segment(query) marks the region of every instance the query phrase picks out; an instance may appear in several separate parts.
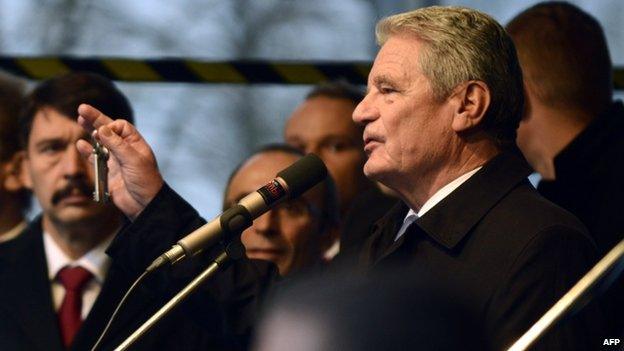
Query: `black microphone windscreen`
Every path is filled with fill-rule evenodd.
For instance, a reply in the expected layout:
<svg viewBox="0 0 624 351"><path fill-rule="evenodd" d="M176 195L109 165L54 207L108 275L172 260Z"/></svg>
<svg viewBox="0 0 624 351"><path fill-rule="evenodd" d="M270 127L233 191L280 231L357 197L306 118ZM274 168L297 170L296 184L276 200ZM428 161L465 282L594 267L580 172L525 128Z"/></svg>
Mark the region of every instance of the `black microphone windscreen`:
<svg viewBox="0 0 624 351"><path fill-rule="evenodd" d="M277 174L280 177L285 181L288 186L290 195L291 198L295 198L311 188L323 180L327 177L327 168L321 159L314 154L308 154L299 160Z"/></svg>

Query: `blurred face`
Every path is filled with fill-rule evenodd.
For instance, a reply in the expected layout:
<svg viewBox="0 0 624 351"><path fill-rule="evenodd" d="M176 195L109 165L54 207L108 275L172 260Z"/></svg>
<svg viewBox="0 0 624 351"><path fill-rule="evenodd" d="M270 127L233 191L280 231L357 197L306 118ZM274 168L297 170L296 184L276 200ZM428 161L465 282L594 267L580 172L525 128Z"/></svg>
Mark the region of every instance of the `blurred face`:
<svg viewBox="0 0 624 351"><path fill-rule="evenodd" d="M43 211L44 218L63 226L82 225L98 219L98 216L115 210L112 204L103 206L96 203L92 200L94 178L92 166L87 161L82 159L75 146L76 141L82 138L89 139L89 137L75 121L50 108L43 108L35 115L28 142L24 164L24 171L25 183L34 193Z"/></svg>
<svg viewBox="0 0 624 351"><path fill-rule="evenodd" d="M362 151L362 138L361 129L352 121L351 117L355 105L349 100L319 96L308 99L295 110L286 124L285 133L286 142L305 153L315 153L323 160L336 183L342 212L348 208L352 200L363 187L367 186L368 182L364 176L362 169L366 157Z"/></svg>
<svg viewBox="0 0 624 351"><path fill-rule="evenodd" d="M261 216L254 221L252 226L244 231L241 238L249 258L270 261L276 264L282 277L286 275L300 269L314 264L320 260L328 235L320 232L322 225L321 211L323 207L323 187L317 186L296 199L282 204ZM275 177L276 173L299 159L297 156L281 152L268 152L253 156L242 166L232 179L226 195L226 204L230 206L238 202L241 198L265 185Z"/></svg>
<svg viewBox="0 0 624 351"><path fill-rule="evenodd" d="M423 44L418 40L408 36L396 35L390 37L380 50L376 58L368 79L368 93L352 114L354 121L364 125L364 150L368 156L363 172L370 178L380 181L388 186L396 188L397 184L406 180L426 182L432 179L449 158L450 144L454 136L451 126L453 111L451 106L445 101L440 102L433 94L428 78L421 73L418 61L419 54L423 49Z"/></svg>

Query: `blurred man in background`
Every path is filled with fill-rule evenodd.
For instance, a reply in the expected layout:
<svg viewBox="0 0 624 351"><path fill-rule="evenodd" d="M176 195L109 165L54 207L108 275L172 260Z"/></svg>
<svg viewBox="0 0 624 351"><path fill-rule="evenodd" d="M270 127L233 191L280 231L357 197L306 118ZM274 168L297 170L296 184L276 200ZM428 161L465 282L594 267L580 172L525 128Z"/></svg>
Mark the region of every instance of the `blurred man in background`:
<svg viewBox="0 0 624 351"><path fill-rule="evenodd" d="M18 115L24 99L24 84L16 79L6 74L0 74L0 243L8 241L19 235L26 226L25 215L30 203L30 193L21 185L20 172L20 163L18 129Z"/></svg>
<svg viewBox="0 0 624 351"><path fill-rule="evenodd" d="M270 261L277 265L281 276L318 269L324 265L324 253L334 240L333 234L338 218L338 204L332 179L328 177L325 181L296 199L288 200L254 220L252 226L243 232L241 238L249 258ZM243 197L267 184L278 172L292 164L304 155L297 150L286 145L275 144L264 147L247 159L232 173L226 186L224 202L224 210L236 204Z"/></svg>
<svg viewBox="0 0 624 351"><path fill-rule="evenodd" d="M326 256L330 260L339 252L354 252L353 245L369 233L371 225L387 211L396 199L382 193L376 185L365 177L362 170L366 157L363 151L362 127L354 123L351 117L356 105L361 101L364 95L360 89L345 82L338 81L321 84L313 88L307 95L305 99L290 116L285 126L284 135L286 142L305 153L315 153L323 160L336 184L340 206L341 225L335 239L340 241L340 246L334 245Z"/></svg>
<svg viewBox="0 0 624 351"><path fill-rule="evenodd" d="M534 169L541 177L536 189L545 197L576 215L588 228L598 247L599 255L604 255L624 237L624 206L618 205L624 194L624 162L624 107L621 101L613 102L613 81L612 66L604 33L599 23L591 16L575 6L565 2L548 2L535 5L516 16L506 27L516 46L524 76L524 84L527 100L525 112L518 131L518 145ZM608 293L615 302L614 322L619 330L624 331L624 281Z"/></svg>
<svg viewBox="0 0 624 351"><path fill-rule="evenodd" d="M91 141L91 136L75 122L77 106L83 102L90 102L114 116L132 119L132 110L125 96L107 78L89 73L71 73L42 82L28 95L20 119L20 140L24 150L23 167L23 183L34 192L43 212L15 239L0 248L0 252L5 268L0 274L0 344L6 350L89 350L103 329L115 306L136 277L115 265L105 252L115 234L125 222L124 215L110 202L102 204L93 201L94 167L81 157L75 146L76 141L82 139ZM126 312L133 311L131 320L127 316L112 327L129 333L154 307L153 297L140 296L126 306ZM165 334L190 336L189 342L198 343L200 333L193 334L191 326L186 331L184 324L167 322L158 328ZM152 348L156 345L165 345L167 341L152 335L142 341L142 347Z"/></svg>

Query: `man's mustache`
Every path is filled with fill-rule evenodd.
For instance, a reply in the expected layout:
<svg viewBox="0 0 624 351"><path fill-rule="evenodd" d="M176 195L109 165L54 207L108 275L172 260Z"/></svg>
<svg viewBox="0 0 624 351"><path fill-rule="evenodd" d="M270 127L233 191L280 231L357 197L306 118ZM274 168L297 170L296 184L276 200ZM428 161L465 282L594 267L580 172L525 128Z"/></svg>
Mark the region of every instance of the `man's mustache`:
<svg viewBox="0 0 624 351"><path fill-rule="evenodd" d="M93 193L93 185L89 183L85 180L78 180L70 180L68 184L63 188L55 192L52 197L51 201L54 206L63 199L70 196L75 194L76 189L80 195L89 196Z"/></svg>

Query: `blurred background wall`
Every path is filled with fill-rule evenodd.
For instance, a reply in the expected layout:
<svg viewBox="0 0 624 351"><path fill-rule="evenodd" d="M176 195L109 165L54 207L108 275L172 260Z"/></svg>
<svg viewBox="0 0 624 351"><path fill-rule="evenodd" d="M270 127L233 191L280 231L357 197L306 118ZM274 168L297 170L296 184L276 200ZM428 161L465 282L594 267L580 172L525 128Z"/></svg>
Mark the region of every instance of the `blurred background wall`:
<svg viewBox="0 0 624 351"><path fill-rule="evenodd" d="M184 57L210 60L241 59L372 61L377 50L374 40L374 24L380 17L428 5L460 5L476 8L488 13L504 24L519 12L538 1L500 1L490 0L453 1L381 0L254 0L182 0L176 1L154 0L0 0L0 55L57 55L131 57ZM284 121L303 98L310 86L153 83L119 83L136 111L137 125L154 149L165 179L206 217L212 217L220 211L222 191L227 177L236 164L260 144L281 140ZM595 16L604 26L614 65L624 65L624 2L617 0L572 1Z"/></svg>

